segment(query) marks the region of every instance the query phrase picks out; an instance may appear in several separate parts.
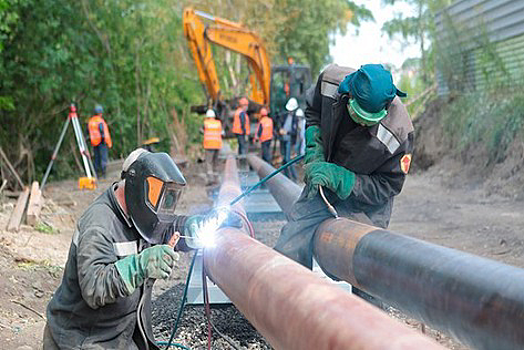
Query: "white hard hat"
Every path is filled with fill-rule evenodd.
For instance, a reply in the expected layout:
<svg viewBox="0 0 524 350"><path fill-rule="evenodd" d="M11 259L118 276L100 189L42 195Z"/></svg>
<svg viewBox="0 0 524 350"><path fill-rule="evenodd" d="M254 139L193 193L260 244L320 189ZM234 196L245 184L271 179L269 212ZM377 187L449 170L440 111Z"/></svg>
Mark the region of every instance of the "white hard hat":
<svg viewBox="0 0 524 350"><path fill-rule="evenodd" d="M300 118L304 117L304 113L302 109L300 108L299 107L296 111L296 116Z"/></svg>
<svg viewBox="0 0 524 350"><path fill-rule="evenodd" d="M296 98L293 97L289 99L285 107L287 111L293 111L297 109L299 107Z"/></svg>
<svg viewBox="0 0 524 350"><path fill-rule="evenodd" d="M216 115L213 109L208 109L206 113L206 117L208 117L212 118L216 117Z"/></svg>

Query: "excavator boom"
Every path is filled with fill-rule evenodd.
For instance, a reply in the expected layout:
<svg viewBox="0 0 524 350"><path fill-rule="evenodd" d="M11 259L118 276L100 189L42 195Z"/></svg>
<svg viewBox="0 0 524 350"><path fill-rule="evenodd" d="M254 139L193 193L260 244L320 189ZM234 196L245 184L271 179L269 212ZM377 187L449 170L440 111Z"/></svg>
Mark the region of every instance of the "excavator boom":
<svg viewBox="0 0 524 350"><path fill-rule="evenodd" d="M221 99L221 92L212 52L209 43L215 44L240 54L245 57L253 73L250 77L251 89L249 99L261 105L268 105L270 101L270 90L271 68L269 58L262 40L253 32L239 24L188 8L184 11L183 21L184 25L184 32L197 67L200 80L205 86L208 94L214 102ZM206 19L214 23L210 25L205 25L202 19Z"/></svg>

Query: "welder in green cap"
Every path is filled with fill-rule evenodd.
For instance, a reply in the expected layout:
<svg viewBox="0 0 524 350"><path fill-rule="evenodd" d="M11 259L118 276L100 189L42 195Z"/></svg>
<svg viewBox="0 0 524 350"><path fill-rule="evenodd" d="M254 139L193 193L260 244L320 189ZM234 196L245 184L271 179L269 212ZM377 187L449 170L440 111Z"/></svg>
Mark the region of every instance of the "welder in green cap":
<svg viewBox="0 0 524 350"><path fill-rule="evenodd" d="M338 215L383 228L388 226L392 209L394 197L400 193L406 176L409 170L413 148L413 127L408 113L400 98L406 95L395 87L391 74L381 64L366 64L357 70L332 64L319 75L315 88L308 91L306 112L306 151L304 170L305 186L299 199L292 209L275 247L278 251L307 267L312 268L312 238L319 225L334 214L327 209L326 200L334 207Z"/></svg>

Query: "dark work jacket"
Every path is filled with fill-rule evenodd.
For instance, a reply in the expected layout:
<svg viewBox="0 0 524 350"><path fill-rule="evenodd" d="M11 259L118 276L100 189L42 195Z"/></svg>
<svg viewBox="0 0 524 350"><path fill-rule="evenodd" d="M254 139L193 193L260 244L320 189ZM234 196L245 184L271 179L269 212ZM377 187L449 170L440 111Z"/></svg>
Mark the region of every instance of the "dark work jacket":
<svg viewBox="0 0 524 350"><path fill-rule="evenodd" d="M342 118L350 118L347 110L348 94L338 94L338 85L353 69L332 64L325 69L320 75L314 90L310 90L307 99L307 107L305 113L307 126L316 125L320 126L325 159L354 172L356 176L356 181L350 196L346 200L354 212L366 214L374 225L384 228L388 226L391 214L394 196L400 194L406 174L401 167L401 161L405 155L411 156L413 149L413 127L408 112L398 97L394 99L389 107L387 116L379 123L370 127L366 127L358 125L350 130L346 135L338 135Z"/></svg>
<svg viewBox="0 0 524 350"><path fill-rule="evenodd" d="M283 128L285 124L287 118L290 113L292 116L291 126L290 139L292 144L295 144L297 139L298 131L298 118L296 115L296 111L292 111L294 112L288 112L283 114L280 121L280 128Z"/></svg>
<svg viewBox="0 0 524 350"><path fill-rule="evenodd" d="M158 349L154 343L150 319L151 293L154 279L147 280L142 287L136 289L130 296L114 264L117 260L129 255L139 253L148 246L119 206L114 194L115 184L107 190L92 203L78 221L72 241L61 284L56 291L47 308L47 324L55 344L61 349L145 349L145 344L137 328L137 317L140 321L147 336L150 349ZM179 216L175 224L184 222L187 217ZM138 310L141 298L144 306Z"/></svg>

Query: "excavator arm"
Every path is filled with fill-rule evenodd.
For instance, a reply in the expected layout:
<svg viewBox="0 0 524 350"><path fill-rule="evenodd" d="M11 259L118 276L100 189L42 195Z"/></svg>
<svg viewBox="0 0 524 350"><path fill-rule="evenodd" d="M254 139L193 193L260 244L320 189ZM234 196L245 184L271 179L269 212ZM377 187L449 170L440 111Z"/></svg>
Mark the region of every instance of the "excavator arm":
<svg viewBox="0 0 524 350"><path fill-rule="evenodd" d="M220 87L211 49L209 43L213 43L240 54L245 57L252 72L250 79L252 89L249 97L254 102L265 105L269 105L270 99L270 90L271 68L269 58L263 42L254 32L250 31L239 24L191 9L185 9L183 21L184 25L184 32L197 67L200 80L204 84L209 95L215 101L220 100ZM209 19L214 24L205 26L201 18Z"/></svg>

